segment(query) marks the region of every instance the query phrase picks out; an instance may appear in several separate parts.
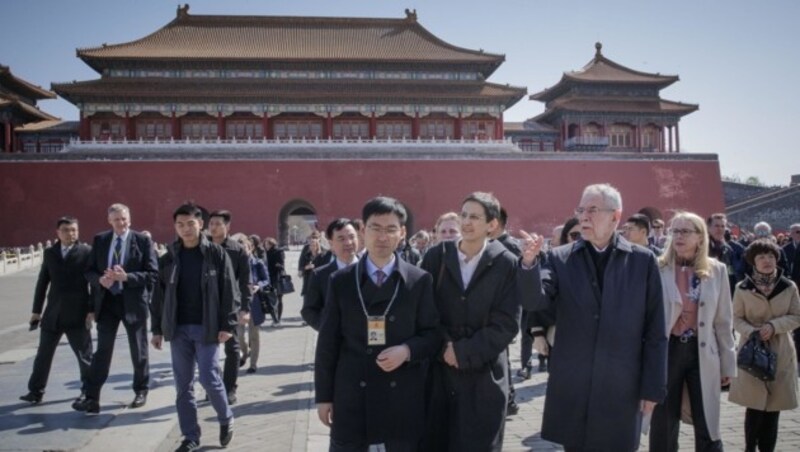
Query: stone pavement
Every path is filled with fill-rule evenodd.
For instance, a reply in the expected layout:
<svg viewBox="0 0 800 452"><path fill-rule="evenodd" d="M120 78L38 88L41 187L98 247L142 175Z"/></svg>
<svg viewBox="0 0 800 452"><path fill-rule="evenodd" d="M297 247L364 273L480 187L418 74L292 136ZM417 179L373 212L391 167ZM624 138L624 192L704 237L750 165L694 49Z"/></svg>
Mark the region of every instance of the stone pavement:
<svg viewBox="0 0 800 452"><path fill-rule="evenodd" d="M65 340L57 352L44 404L30 407L16 399L25 392L27 378L31 369L38 334L27 332L22 324L27 321L36 273L27 270L13 277L0 277L0 394L0 450L61 450L172 451L181 441L176 418L168 349L159 352L151 349L153 388L146 406L135 411L124 406L133 396L130 388L131 372L124 329L118 338L110 379L103 393L102 410L100 416L88 417L70 410L69 404L77 391L77 366ZM300 300L298 293L285 296L285 316L282 326L274 328L265 324L261 329L261 353L256 374L240 373L238 403L232 407L236 418L235 436L229 450L298 451L320 452L328 449L327 429L318 421L313 402L313 361L316 333L302 324L299 316ZM504 451L554 451L562 449L539 438L547 374L537 373L527 382L515 377L520 413L507 420ZM744 409L723 401L722 434L727 451L743 450L743 425ZM800 412L794 410L781 413L778 451L800 451ZM203 433L202 450L218 449L218 427L213 410L208 403L200 402L199 411ZM694 450L691 426L683 425L681 431L681 450ZM514 374L519 367L519 343L511 345ZM297 253L287 253L287 268L295 268ZM198 383L196 392L201 400L204 394Z"/></svg>

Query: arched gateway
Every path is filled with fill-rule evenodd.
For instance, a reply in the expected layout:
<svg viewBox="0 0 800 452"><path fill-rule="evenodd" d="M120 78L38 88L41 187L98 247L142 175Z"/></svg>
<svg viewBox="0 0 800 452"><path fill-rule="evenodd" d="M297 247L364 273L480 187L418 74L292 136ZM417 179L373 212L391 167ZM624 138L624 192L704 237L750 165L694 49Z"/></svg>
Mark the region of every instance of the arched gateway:
<svg viewBox="0 0 800 452"><path fill-rule="evenodd" d="M278 224L278 239L281 246L296 245L304 242L306 237L315 229L319 229L317 222L317 211L311 203L302 199L293 199L286 203L281 209L279 213Z"/></svg>

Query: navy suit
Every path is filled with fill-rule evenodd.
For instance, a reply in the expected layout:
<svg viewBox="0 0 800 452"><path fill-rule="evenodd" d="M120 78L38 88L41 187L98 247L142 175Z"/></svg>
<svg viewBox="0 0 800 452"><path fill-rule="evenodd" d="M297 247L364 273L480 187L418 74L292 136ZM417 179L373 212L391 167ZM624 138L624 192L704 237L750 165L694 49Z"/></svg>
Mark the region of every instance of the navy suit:
<svg viewBox="0 0 800 452"><path fill-rule="evenodd" d="M100 285L99 281L106 269L111 267L108 256L115 236L113 231L106 231L95 236L86 272L86 278L94 286L94 300L89 310L94 313L97 324L97 347L92 362L86 393L88 398L99 400L100 391L108 376L116 337L120 321L126 329L134 372L133 388L136 393L147 392L149 385L149 368L147 330L147 321L149 310L149 296L148 287L152 287L158 275L158 267L157 258L152 246L152 241L141 233L131 230L124 244L124 261L121 265L129 277L122 285L122 292L116 295Z"/></svg>
<svg viewBox="0 0 800 452"><path fill-rule="evenodd" d="M33 370L28 383L29 392L40 393L44 392L49 375L54 354L62 335L66 335L69 343L78 361L82 385L82 391L86 389L87 378L92 357L91 335L86 327L85 321L90 302L89 285L83 274L92 249L84 243L77 243L72 246L66 256L62 256L61 243L57 243L44 251L42 264L35 289L32 313L42 314L41 323L40 342L34 362Z"/></svg>

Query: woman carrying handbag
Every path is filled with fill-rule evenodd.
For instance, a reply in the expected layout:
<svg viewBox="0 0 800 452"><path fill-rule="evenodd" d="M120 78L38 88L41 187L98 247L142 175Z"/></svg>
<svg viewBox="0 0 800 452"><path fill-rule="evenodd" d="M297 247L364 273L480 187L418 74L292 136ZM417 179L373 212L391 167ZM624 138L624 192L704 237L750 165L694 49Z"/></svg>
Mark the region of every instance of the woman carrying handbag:
<svg viewBox="0 0 800 452"><path fill-rule="evenodd" d="M745 259L754 271L736 286L733 303L735 330L741 335L740 347L744 346L753 333L757 333L763 341L767 342L771 351L778 357L774 381L764 381L742 370L731 384L729 400L747 408L745 415L745 435L746 451L770 452L775 450L777 440L779 413L783 410L790 410L798 407L797 363L795 345L789 333L800 326L800 296L794 283L782 275L777 263L780 256L780 248L769 239L759 239L749 245L745 253Z"/></svg>

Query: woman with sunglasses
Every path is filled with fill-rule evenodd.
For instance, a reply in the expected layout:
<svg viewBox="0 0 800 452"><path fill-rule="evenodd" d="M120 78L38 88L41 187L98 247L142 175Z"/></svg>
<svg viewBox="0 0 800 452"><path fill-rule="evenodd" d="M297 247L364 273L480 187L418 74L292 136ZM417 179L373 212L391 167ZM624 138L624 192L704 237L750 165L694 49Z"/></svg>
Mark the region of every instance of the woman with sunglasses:
<svg viewBox="0 0 800 452"><path fill-rule="evenodd" d="M721 384L726 386L736 374L736 362L732 331L732 305L726 266L708 255L708 236L705 220L692 213L679 211L671 221L670 232L663 255L658 259L666 314L666 333L669 337L667 376L667 396L664 402L656 406L651 421L650 451L677 451L681 414L690 411L695 435L695 450L700 451L723 451L719 425ZM688 393L688 406L683 408L684 392Z"/></svg>

